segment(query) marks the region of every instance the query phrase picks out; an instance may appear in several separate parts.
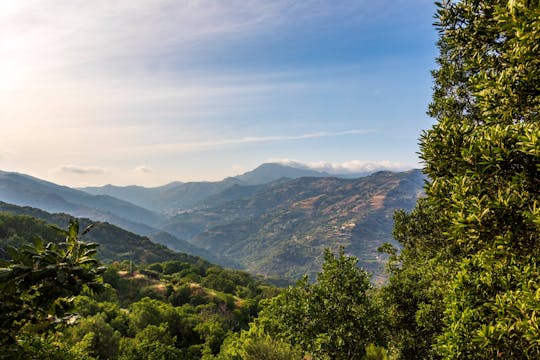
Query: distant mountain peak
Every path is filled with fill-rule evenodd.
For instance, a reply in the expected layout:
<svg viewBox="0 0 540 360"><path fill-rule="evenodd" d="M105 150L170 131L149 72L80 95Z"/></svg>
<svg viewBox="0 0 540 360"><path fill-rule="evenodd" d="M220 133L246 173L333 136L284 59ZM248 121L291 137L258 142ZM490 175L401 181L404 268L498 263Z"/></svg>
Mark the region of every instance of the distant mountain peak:
<svg viewBox="0 0 540 360"><path fill-rule="evenodd" d="M283 178L287 178L294 179L302 177L327 177L333 175L326 173L311 169L301 168L278 163L264 163L256 168L241 175L236 176L235 178L249 185L256 185L271 182Z"/></svg>

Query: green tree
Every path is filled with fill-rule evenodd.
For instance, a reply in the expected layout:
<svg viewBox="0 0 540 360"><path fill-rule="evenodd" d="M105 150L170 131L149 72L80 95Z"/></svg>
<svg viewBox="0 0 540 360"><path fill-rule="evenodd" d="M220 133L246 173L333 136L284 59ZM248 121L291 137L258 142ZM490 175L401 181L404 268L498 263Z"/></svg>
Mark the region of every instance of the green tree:
<svg viewBox="0 0 540 360"><path fill-rule="evenodd" d="M391 331L388 333L389 347L393 350L395 357L403 359L423 359L438 358L433 350L433 345L437 336L441 332L444 307L444 296L448 288L448 282L454 268L455 260L452 255L445 246L446 238L443 231L447 226L445 219L439 216L425 198L418 201L415 209L408 213L401 211L395 213L394 237L401 243L402 249L398 257L397 250L388 245L379 250L390 253L388 267L391 275L387 283L380 292Z"/></svg>
<svg viewBox="0 0 540 360"><path fill-rule="evenodd" d="M257 335L252 333L248 336L241 337L236 334L232 334L225 340L220 353L215 359L224 360L300 360L304 359L301 349L293 346L281 340L273 338L268 335Z"/></svg>
<svg viewBox="0 0 540 360"><path fill-rule="evenodd" d="M12 260L2 262L0 270L0 345L5 352L16 354L18 350L17 341L22 334L39 334L51 326L74 318L69 312L72 307L73 296L77 295L86 290L93 291L99 290L102 284L100 275L103 271L94 258L98 244L79 242L79 225L77 220L71 220L67 230L56 229L66 237L65 243L57 245L50 243L44 245L42 239L36 239L33 246L29 245L24 245L18 249L14 248L7 248ZM82 233L86 233L91 227L87 227Z"/></svg>
<svg viewBox="0 0 540 360"><path fill-rule="evenodd" d="M438 122L421 136L421 155L430 181L426 187L426 197L410 215L398 214L395 231L404 251L397 260L390 283L389 298L393 299L394 321L400 324L400 335L393 339L402 357L417 346L429 357L460 358L538 358L540 354L537 330L540 324L535 315L540 305L540 298L534 295L540 280L537 264L540 254L540 114L540 5L538 1L522 0L462 0L437 3L436 26L440 33L438 67L433 73L435 81L433 100L428 111ZM410 294L410 301L397 298ZM432 327L425 319L433 319Z"/></svg>
<svg viewBox="0 0 540 360"><path fill-rule="evenodd" d="M248 332L243 335L246 340L254 337L263 342L256 342L258 348L264 345L264 339L266 335L293 345L318 358L339 359L362 359L365 355L367 345L371 343L381 344L384 326L380 312L369 293L371 288L368 274L357 267L357 258L345 256L343 250L336 256L326 249L322 272L318 274L316 283L310 284L306 277L294 287L290 287L274 298L269 300Z"/></svg>
<svg viewBox="0 0 540 360"><path fill-rule="evenodd" d="M99 313L95 315L81 319L76 325L68 329L68 337L76 350L81 352L100 359L115 359L118 352L121 335L118 331L115 331L107 321L106 314Z"/></svg>

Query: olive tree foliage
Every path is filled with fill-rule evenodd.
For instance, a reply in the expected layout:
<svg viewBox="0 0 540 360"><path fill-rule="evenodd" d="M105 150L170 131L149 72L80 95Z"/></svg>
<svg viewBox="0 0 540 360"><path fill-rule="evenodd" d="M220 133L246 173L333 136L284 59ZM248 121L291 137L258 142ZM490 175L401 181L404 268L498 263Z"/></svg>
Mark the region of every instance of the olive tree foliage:
<svg viewBox="0 0 540 360"><path fill-rule="evenodd" d="M540 358L539 323L535 315L540 307L538 262L540 255L540 5L537 0L462 0L437 3L436 26L439 32L438 69L433 72L435 83L429 114L438 121L431 129L423 133L420 140L421 154L430 181L426 186L426 196L411 213L397 215L395 233L403 245L403 252L395 261L389 297L397 300L399 291L414 295L408 305L402 298L393 304L394 322L401 324L401 332L393 339L402 356L411 345L421 347L426 357L460 358ZM427 313L434 321L430 329L424 320ZM429 329L428 343L421 344L425 339L423 331Z"/></svg>
<svg viewBox="0 0 540 360"><path fill-rule="evenodd" d="M24 245L18 249L12 247L7 249L12 260L2 262L0 270L0 345L5 353L15 356L20 347L17 341L23 334L26 338L33 334L39 334L55 324L74 320L74 315L69 313L72 306L73 297L85 291L97 291L101 289L102 283L100 275L104 269L100 267L94 257L98 245L94 243L85 243L79 240L79 225L77 220L71 220L67 230L56 228L59 232L65 236L65 242L57 245L51 242L44 244L43 239L36 239L33 245ZM87 227L82 233L86 233L91 227Z"/></svg>
<svg viewBox="0 0 540 360"><path fill-rule="evenodd" d="M249 331L242 333L238 339L223 350L230 358L247 359L255 358L253 354L271 345L275 347L276 351L272 358L286 358L284 354L288 354L290 359L300 358L300 353L309 354L315 359L363 359L366 353L366 346L370 344L380 344L384 327L379 309L369 295L371 288L368 275L364 270L357 268L357 258L345 256L343 250L336 256L326 249L325 261L315 283L310 284L306 278L299 281L296 286L290 287L277 296L267 301L255 322L250 325Z"/></svg>

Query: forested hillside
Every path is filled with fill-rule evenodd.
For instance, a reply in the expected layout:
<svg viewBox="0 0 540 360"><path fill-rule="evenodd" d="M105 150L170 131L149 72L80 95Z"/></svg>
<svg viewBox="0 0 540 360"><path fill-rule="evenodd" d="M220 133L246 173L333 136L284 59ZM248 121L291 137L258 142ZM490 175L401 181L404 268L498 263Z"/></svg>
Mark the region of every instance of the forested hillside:
<svg viewBox="0 0 540 360"><path fill-rule="evenodd" d="M150 237L142 236L105 222L98 222L85 218L79 218L80 223L85 226L94 224L94 231L86 235L86 239L101 244L98 253L101 260L108 261L130 259L144 262L171 259L171 254L185 253L227 266L236 268L240 265L204 250L164 232L153 233ZM22 207L0 201L0 211L16 215L27 215L61 227L65 226L73 216L63 213L52 214L36 208L26 206ZM162 246L167 244L169 248Z"/></svg>
<svg viewBox="0 0 540 360"><path fill-rule="evenodd" d="M269 275L284 275L296 279L307 273L312 279L321 267L325 247L336 251L343 246L348 253L358 257L360 266L379 274L383 268L383 261L376 249L386 242L391 242L392 214L396 209L410 209L421 194L424 178L418 170L402 173L380 172L367 177L352 180L333 178L302 178L278 183L252 195L214 207L203 208L174 217L164 229L187 238L195 245L221 253L239 262L252 272ZM193 233L191 237L183 232L184 228Z"/></svg>
<svg viewBox="0 0 540 360"><path fill-rule="evenodd" d="M183 253L174 252L162 245L151 242L148 238L137 235L106 223L93 223L87 219L79 219L81 227L86 227L92 224L92 231L83 236L84 241L90 241L98 243L98 258L105 262L128 260L138 263L147 263L166 260L180 260L192 262L208 262L201 258ZM0 211L0 257L6 259L7 255L6 246L18 246L31 243L37 238L43 238L58 244L64 240L61 234L57 233L51 225L51 223L64 228L71 218L64 214L49 215L53 221L48 223L35 217L26 215L15 215Z"/></svg>
<svg viewBox="0 0 540 360"><path fill-rule="evenodd" d="M0 244L18 245L19 249L9 249L11 260L2 264L0 279L0 299L2 303L0 339L1 351L0 358L28 359L33 358L60 359L135 359L164 358L198 359L218 353L223 340L230 334L247 328L248 323L259 313L259 300L277 295L277 289L243 272L228 270L191 256L174 253L174 260L142 265L129 261L117 262L102 268L92 257L96 245L80 242L79 223L72 221L68 231L58 231L38 220L27 216L1 214ZM44 237L54 242L36 241L33 247L23 240L33 234Z"/></svg>
<svg viewBox="0 0 540 360"><path fill-rule="evenodd" d="M41 204L39 199L45 196L57 199L53 207L74 216L80 213L94 215L92 221L104 220L128 229L175 250L202 257L224 266L245 269L253 273L271 276L286 276L296 281L306 273L312 278L320 270L325 247L336 250L342 245L348 253L358 257L360 266L376 273L379 280L383 279L384 258L376 249L386 242L392 242L392 213L398 209L410 210L422 192L424 178L420 171L394 172L385 171L354 179L330 177L325 173L273 164L264 164L256 169L243 175L217 182L174 183L156 188L130 187L113 187L93 188L86 191L119 195L138 203L137 196L149 206L160 208L160 213L144 209L150 217L144 220L153 227L138 222L140 217L129 218L130 211L120 213L127 218L120 218L107 210L111 202L125 205L131 209L143 209L130 203L105 195L93 195L19 174L7 173L0 177L0 199L14 199L19 203ZM67 217L53 216L34 208L12 206L0 201L0 208L15 213L33 215L60 225L67 223ZM79 203L86 198L92 201L88 207ZM287 175L298 178L284 178L279 175ZM313 177L296 177L303 175L318 175Z"/></svg>

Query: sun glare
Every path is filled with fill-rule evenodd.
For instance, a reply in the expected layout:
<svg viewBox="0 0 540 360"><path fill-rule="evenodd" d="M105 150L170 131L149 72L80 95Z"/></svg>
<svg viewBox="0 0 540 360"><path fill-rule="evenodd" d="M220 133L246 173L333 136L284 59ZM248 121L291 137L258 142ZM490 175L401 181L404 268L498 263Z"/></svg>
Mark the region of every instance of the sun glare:
<svg viewBox="0 0 540 360"><path fill-rule="evenodd" d="M10 27L2 20L8 17L19 12L22 7L21 1L13 0L4 0L0 2L0 91L13 90L22 84L22 68L20 63L13 55L13 50L17 48L18 40L10 36Z"/></svg>

